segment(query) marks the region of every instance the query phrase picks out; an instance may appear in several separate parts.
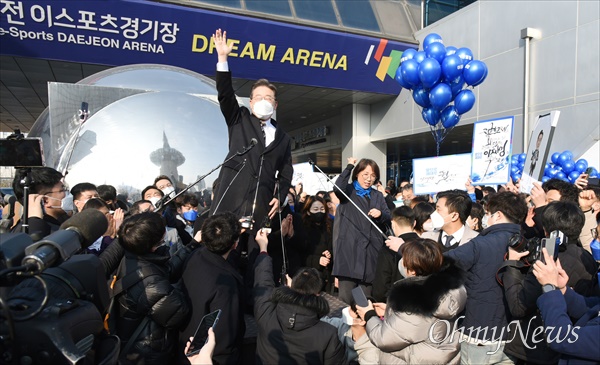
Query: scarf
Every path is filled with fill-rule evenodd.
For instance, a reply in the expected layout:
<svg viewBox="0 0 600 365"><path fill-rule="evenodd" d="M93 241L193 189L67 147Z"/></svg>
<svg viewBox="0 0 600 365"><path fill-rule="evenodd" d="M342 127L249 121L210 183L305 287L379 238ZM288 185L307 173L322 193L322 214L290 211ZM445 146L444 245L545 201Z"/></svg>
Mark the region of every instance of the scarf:
<svg viewBox="0 0 600 365"><path fill-rule="evenodd" d="M356 179L353 183L353 185L356 191L356 194L361 197L365 197L370 198L370 194L371 190L370 188L366 189L362 188Z"/></svg>

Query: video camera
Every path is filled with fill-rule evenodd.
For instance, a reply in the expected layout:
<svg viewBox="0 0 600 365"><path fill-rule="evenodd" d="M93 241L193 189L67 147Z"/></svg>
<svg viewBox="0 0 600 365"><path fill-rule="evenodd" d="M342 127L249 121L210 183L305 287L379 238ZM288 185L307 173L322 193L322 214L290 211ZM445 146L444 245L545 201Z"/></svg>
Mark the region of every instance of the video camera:
<svg viewBox="0 0 600 365"><path fill-rule="evenodd" d="M2 307L0 314L0 357L5 364L61 364L116 363L120 340L115 336L102 338L103 328L102 315L109 303L108 288L102 263L96 255L75 255L95 241L106 231L108 223L101 211L90 209L77 214L62 224L61 229L35 243L29 235L22 233L8 233L0 236L0 295ZM108 351L101 355L99 349L106 347ZM97 360L102 357L110 359L102 362Z"/></svg>
<svg viewBox="0 0 600 365"><path fill-rule="evenodd" d="M519 233L512 236L509 241L509 246L518 252L530 251L528 255L521 258L521 260L532 265L537 260L543 259L542 252L542 248L546 248L549 254L553 256L554 260L556 260L559 250L559 246L566 245L568 240L562 231L554 230L556 231L551 232L550 237L541 239L537 237L528 239L524 237Z"/></svg>

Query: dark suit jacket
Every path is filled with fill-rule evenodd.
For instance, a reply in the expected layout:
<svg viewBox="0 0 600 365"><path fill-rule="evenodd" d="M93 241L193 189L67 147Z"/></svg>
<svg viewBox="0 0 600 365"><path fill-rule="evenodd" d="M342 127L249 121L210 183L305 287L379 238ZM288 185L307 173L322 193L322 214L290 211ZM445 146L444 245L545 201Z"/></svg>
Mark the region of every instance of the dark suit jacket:
<svg viewBox="0 0 600 365"><path fill-rule="evenodd" d="M215 193L211 208L211 213L230 211L239 216L248 216L252 214L252 209L262 157L262 167L254 217L254 232L261 227L264 219L270 209L268 205L275 195L275 180L277 171L280 179L279 200L285 199L290 186L293 173L291 153L291 139L273 119L272 123L277 127L274 141L266 148L262 131L260 125L260 120L254 116L248 108L239 105L234 93L230 72L217 72L216 77L219 103L228 127L229 143L229 150L227 158L235 155L249 145L252 138L256 138L258 144L244 155L235 157L221 168L219 179L219 187Z"/></svg>

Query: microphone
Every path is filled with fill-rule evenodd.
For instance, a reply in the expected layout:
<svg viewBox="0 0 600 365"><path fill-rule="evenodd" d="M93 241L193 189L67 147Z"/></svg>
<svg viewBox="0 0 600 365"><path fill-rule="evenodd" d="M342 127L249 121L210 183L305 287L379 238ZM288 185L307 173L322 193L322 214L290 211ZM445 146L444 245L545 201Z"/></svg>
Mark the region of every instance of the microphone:
<svg viewBox="0 0 600 365"><path fill-rule="evenodd" d="M88 209L76 214L61 225L59 230L49 235L43 239L29 246L25 250L25 256L22 261L22 265L32 267L38 271L42 271L56 263L64 261L82 249L88 247L92 244L105 233L108 227L108 221L103 213L95 209Z"/></svg>
<svg viewBox="0 0 600 365"><path fill-rule="evenodd" d="M252 138L248 147L245 147L243 151L242 152L238 152L237 155L240 156L246 153L256 145L258 144L258 140L256 138Z"/></svg>

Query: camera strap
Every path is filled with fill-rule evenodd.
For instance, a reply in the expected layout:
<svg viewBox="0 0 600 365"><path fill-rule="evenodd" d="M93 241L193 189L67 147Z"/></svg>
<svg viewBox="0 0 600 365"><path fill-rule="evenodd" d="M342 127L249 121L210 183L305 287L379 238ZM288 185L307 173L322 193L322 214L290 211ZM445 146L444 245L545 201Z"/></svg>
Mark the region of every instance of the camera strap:
<svg viewBox="0 0 600 365"><path fill-rule="evenodd" d="M504 268L509 267L514 267L518 269L519 269L531 266L531 265L524 262L520 260L505 260L501 266L498 269L496 273L496 279L498 283L502 286L504 286L503 282L500 277L500 273Z"/></svg>

